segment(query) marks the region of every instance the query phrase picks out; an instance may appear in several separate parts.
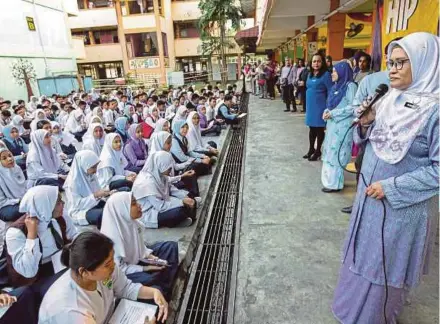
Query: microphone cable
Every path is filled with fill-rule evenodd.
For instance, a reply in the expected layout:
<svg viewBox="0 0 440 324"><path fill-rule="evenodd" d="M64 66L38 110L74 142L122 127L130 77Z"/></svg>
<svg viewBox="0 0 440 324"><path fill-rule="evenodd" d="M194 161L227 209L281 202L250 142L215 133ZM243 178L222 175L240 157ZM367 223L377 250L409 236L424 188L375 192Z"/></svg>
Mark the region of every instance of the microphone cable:
<svg viewBox="0 0 440 324"><path fill-rule="evenodd" d="M385 289L385 298L383 308L383 313L385 324L388 324L386 310L388 299L388 283L386 269L385 246L384 232L385 228L386 212L386 207L382 198L380 201L382 203L383 211L383 217L381 227L382 256L382 263L384 279ZM340 167L345 171L352 174L355 174L361 177L364 184L366 188L371 184L367 185L367 183L363 173L359 170L354 172L347 169L343 166L341 162L340 157L341 150L346 138L352 128L358 124L354 123L347 130L339 147L337 157L338 155L338 162ZM355 244L357 231L356 229L355 240L353 243L353 260L355 257ZM350 248L350 245L353 233L352 232L347 248ZM359 209L355 221L354 225L353 230L356 225L357 219L359 215ZM365 194L365 198L362 206L362 210L367 198L367 194Z"/></svg>

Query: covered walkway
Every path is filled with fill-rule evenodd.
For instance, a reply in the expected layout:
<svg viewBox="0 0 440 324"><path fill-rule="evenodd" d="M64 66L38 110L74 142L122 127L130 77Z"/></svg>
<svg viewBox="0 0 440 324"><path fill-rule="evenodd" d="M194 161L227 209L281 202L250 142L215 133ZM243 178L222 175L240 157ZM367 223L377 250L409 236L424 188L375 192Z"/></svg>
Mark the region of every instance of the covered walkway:
<svg viewBox="0 0 440 324"><path fill-rule="evenodd" d="M342 193L322 194L320 177L321 163L301 159L308 149L308 134L303 115L282 112L285 106L279 101L262 100L252 96L249 105L248 127L246 151L242 219L234 323L247 324L277 323L282 324L326 324L337 323L330 312L330 305L339 270L340 252L348 224L349 216L340 212L341 208L351 204L355 189L354 177L350 175L346 180L346 188ZM438 240L436 241L436 255L432 258L430 273L406 307L401 320L402 324L429 324L438 322Z"/></svg>

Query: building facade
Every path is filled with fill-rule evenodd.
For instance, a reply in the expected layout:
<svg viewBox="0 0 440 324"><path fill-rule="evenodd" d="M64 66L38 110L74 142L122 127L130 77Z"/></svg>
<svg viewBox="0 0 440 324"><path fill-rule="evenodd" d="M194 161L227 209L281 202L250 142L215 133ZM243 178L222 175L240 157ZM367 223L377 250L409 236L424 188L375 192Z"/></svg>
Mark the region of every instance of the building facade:
<svg viewBox="0 0 440 324"><path fill-rule="evenodd" d="M0 13L0 68L0 96L9 99L27 99L26 85L18 85L13 76L12 65L21 59L32 65L36 77L31 85L34 95L40 95L36 79L67 74L76 74L77 69L76 62L76 55L73 50L71 36L67 21L68 17L78 14L78 10L76 0L9 0Z"/></svg>
<svg viewBox="0 0 440 324"><path fill-rule="evenodd" d="M96 79L108 79L121 78L129 74L148 83L153 80L161 85L166 83L167 73L173 71L182 71L190 80L193 75L208 71L208 59L202 57L200 33L196 25L201 14L198 8L199 0L81 0L77 0L79 14L74 17L69 17L69 24L77 53L78 72ZM242 51L237 45L227 53L235 56Z"/></svg>

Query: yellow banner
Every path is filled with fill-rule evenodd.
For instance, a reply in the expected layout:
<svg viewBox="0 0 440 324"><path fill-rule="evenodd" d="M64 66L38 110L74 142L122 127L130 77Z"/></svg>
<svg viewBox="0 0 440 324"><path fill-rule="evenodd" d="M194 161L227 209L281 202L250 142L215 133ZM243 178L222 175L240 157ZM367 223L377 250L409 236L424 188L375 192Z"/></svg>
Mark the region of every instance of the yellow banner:
<svg viewBox="0 0 440 324"><path fill-rule="evenodd" d="M382 49L392 40L397 37L403 37L411 33L418 32L428 32L437 35L438 33L439 15L439 0L384 0L382 27Z"/></svg>

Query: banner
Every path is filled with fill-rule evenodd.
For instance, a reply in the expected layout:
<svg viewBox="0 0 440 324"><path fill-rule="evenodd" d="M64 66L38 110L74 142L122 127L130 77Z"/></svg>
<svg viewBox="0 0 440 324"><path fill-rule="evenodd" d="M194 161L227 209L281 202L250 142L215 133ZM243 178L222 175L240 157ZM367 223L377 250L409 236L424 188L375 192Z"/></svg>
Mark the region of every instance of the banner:
<svg viewBox="0 0 440 324"><path fill-rule="evenodd" d="M129 69L131 70L144 69L156 68L160 68L160 62L159 57L151 57L149 58L140 58L130 59L129 62Z"/></svg>
<svg viewBox="0 0 440 324"><path fill-rule="evenodd" d="M396 37L403 37L411 33L418 32L428 32L437 35L438 33L439 15L439 0L384 0L383 11L382 32L382 48L383 48Z"/></svg>

